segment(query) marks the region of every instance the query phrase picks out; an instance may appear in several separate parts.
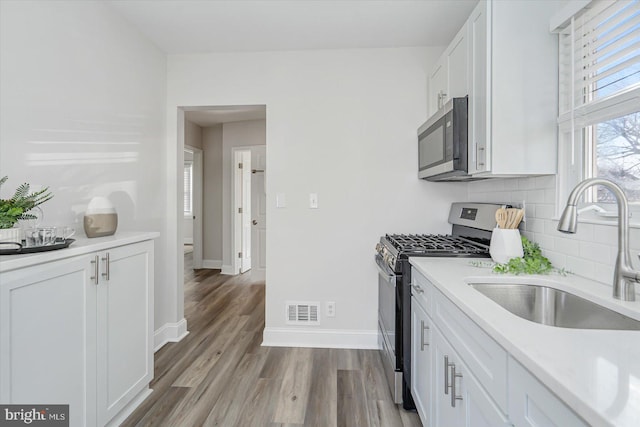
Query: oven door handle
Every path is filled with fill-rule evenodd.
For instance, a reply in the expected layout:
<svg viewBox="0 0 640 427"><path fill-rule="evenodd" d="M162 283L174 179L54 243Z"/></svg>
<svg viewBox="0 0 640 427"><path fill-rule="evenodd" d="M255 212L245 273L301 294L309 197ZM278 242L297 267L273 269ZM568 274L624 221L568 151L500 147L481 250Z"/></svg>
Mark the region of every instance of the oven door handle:
<svg viewBox="0 0 640 427"><path fill-rule="evenodd" d="M395 286L395 279L396 275L384 262L381 256L376 254L375 258L376 264L379 271L381 275L386 277L387 281L392 282Z"/></svg>

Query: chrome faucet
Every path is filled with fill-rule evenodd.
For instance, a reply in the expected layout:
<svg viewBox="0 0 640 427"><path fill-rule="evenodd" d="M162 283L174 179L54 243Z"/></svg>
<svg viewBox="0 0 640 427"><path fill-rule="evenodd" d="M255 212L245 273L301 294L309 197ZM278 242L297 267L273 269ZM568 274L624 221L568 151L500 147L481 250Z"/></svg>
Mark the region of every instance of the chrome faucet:
<svg viewBox="0 0 640 427"><path fill-rule="evenodd" d="M635 283L640 282L640 271L634 271L630 264L629 237L629 222L628 201L621 187L609 180L600 178L592 178L580 182L572 191L568 198L566 206L560 218L557 229L562 232L574 234L577 229L577 202L582 193L588 188L596 185L600 185L606 187L615 195L618 207L618 252L614 271L613 294L614 298L626 301L635 301Z"/></svg>

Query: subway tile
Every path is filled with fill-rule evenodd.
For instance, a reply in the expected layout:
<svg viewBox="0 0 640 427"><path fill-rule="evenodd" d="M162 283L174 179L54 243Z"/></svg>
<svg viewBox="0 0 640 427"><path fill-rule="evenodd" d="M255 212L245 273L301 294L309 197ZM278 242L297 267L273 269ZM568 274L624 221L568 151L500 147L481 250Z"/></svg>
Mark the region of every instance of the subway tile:
<svg viewBox="0 0 640 427"><path fill-rule="evenodd" d="M555 206L552 204L539 204L535 205L535 217L541 219L552 219L555 215ZM529 207L527 204L527 208Z"/></svg>
<svg viewBox="0 0 640 427"><path fill-rule="evenodd" d="M517 179L504 179L504 189L510 191L518 189L518 184Z"/></svg>
<svg viewBox="0 0 640 427"><path fill-rule="evenodd" d="M555 251L555 240L554 238L543 233L536 233L534 236L532 241L539 244L540 247L543 251L547 250L551 251Z"/></svg>
<svg viewBox="0 0 640 427"><path fill-rule="evenodd" d="M595 263L595 271L591 279L600 282L613 286L614 264Z"/></svg>
<svg viewBox="0 0 640 427"><path fill-rule="evenodd" d="M529 190L527 191L525 200L529 203L544 203L545 201L545 190L541 189L535 189L533 190Z"/></svg>
<svg viewBox="0 0 640 427"><path fill-rule="evenodd" d="M580 241L579 250L579 256L588 260L599 262L603 262L608 263L613 261L611 255L611 247L607 245L591 242L593 241Z"/></svg>
<svg viewBox="0 0 640 427"><path fill-rule="evenodd" d="M518 186L518 188L524 190L529 190L534 188L534 180L531 178L520 178L517 180Z"/></svg>
<svg viewBox="0 0 640 427"><path fill-rule="evenodd" d="M580 249L580 241L576 240L569 239L561 237L554 237L554 250L565 254L569 256L575 257L579 257Z"/></svg>
<svg viewBox="0 0 640 427"><path fill-rule="evenodd" d="M542 251L543 255L549 259L553 265L555 267L559 269L566 268L567 262L567 256L561 253L553 251Z"/></svg>
<svg viewBox="0 0 640 427"><path fill-rule="evenodd" d="M470 182L468 187L470 192L473 191L486 192L495 191L499 191L504 190L504 179L488 179L486 180L482 180Z"/></svg>
<svg viewBox="0 0 640 427"><path fill-rule="evenodd" d="M534 218L529 218L527 222L525 224L525 229L528 231L536 233L544 233L545 229L544 220L542 220Z"/></svg>
<svg viewBox="0 0 640 427"><path fill-rule="evenodd" d="M566 261L566 266L565 268L573 274L583 277L592 279L595 273L595 263L588 261L584 259L572 256L567 256Z"/></svg>
<svg viewBox="0 0 640 427"><path fill-rule="evenodd" d="M617 246L617 227L605 225L594 224L594 242L604 244L611 246Z"/></svg>
<svg viewBox="0 0 640 427"><path fill-rule="evenodd" d="M551 175L549 176L541 176L533 178L535 188L554 189L556 184L555 175Z"/></svg>
<svg viewBox="0 0 640 427"><path fill-rule="evenodd" d="M520 206L523 200L526 201L526 191L517 190L515 191L511 191L511 200L514 205Z"/></svg>
<svg viewBox="0 0 640 427"><path fill-rule="evenodd" d="M556 192L555 188L551 189L545 189L544 192L544 202L550 204L555 204L556 202Z"/></svg>
<svg viewBox="0 0 640 427"><path fill-rule="evenodd" d="M525 207L525 217L526 219L533 218L539 218L536 212L537 206L539 206L532 203L528 203Z"/></svg>

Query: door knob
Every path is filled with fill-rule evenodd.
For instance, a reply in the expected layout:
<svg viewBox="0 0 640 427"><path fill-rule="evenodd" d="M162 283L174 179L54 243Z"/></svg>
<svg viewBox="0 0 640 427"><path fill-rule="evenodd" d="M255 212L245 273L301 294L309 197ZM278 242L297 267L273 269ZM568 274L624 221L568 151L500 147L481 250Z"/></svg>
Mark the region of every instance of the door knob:
<svg viewBox="0 0 640 427"><path fill-rule="evenodd" d="M258 223L257 220L252 220L252 224L255 225L259 224Z"/></svg>

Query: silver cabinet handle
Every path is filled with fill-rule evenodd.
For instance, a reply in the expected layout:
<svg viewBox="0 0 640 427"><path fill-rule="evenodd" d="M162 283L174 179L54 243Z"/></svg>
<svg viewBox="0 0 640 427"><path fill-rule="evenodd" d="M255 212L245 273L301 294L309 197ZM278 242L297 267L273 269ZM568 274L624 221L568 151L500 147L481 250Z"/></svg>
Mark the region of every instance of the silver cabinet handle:
<svg viewBox="0 0 640 427"><path fill-rule="evenodd" d="M91 280L93 280L95 285L99 285L99 256L95 255L94 259L90 263L93 264L93 276L90 277Z"/></svg>
<svg viewBox="0 0 640 427"><path fill-rule="evenodd" d="M108 282L110 279L110 259L109 252L107 252L105 256L105 257L102 258L102 261L105 261L105 271L106 272L102 273L102 275Z"/></svg>
<svg viewBox="0 0 640 427"><path fill-rule="evenodd" d="M425 342L424 332L429 329L429 326L425 325L425 323L422 319L421 321L421 351L424 351L424 347L429 345L430 344Z"/></svg>
<svg viewBox="0 0 640 427"><path fill-rule="evenodd" d="M464 398L461 396L456 395L456 378L462 378L462 374L461 373L457 373L456 370L455 364L452 364L451 367L452 375L451 373L452 378L451 391L451 406L455 408L455 404L456 400L461 400Z"/></svg>
<svg viewBox="0 0 640 427"><path fill-rule="evenodd" d="M449 394L449 387L450 389L449 380L449 365L450 367L448 356L444 355L444 392L445 394Z"/></svg>
<svg viewBox="0 0 640 427"><path fill-rule="evenodd" d="M424 293L424 291L420 286L411 284L413 285L410 286L416 291L416 293L420 294Z"/></svg>

